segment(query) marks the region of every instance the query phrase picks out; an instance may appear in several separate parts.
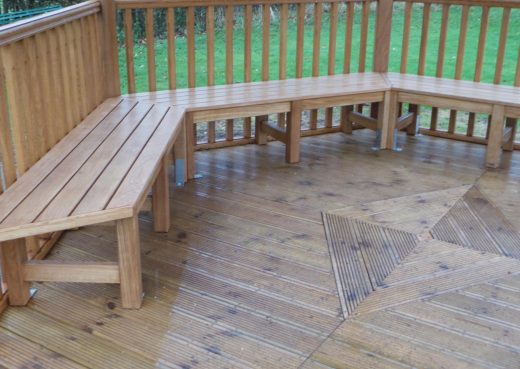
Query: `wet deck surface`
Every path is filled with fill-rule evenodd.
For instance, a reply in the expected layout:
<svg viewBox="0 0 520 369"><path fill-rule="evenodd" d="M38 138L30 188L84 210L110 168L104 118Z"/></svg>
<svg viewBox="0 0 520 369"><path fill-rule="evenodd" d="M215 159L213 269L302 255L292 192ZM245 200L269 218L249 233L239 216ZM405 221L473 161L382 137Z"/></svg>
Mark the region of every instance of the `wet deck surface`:
<svg viewBox="0 0 520 369"><path fill-rule="evenodd" d="M276 142L197 153L198 168L204 177L172 192L172 230L167 234L153 233L150 214L144 209L140 220L145 296L141 311L120 310L117 286L78 284L35 284L39 292L26 308L9 308L0 318L0 367L12 368L298 368L376 368L381 367L518 368L520 364L520 260L437 240L418 245L385 280L388 287L373 292L358 306L348 320L344 318L320 213L373 202L462 186L474 186L498 208L516 230L520 230L520 153L505 153L502 170L484 171L484 146L425 137L407 138L400 136L405 148L404 152L371 152L373 134L359 131L352 136L334 134L302 139L302 164L284 165L284 148ZM56 260L115 260L117 252L114 226L109 224L67 232L48 258Z"/></svg>

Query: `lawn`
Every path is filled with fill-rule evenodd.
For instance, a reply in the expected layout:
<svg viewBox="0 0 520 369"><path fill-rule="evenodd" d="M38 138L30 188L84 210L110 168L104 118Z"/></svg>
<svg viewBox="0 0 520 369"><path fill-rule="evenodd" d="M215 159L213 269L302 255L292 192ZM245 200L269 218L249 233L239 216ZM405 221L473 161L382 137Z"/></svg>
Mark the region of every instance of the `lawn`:
<svg viewBox="0 0 520 369"><path fill-rule="evenodd" d="M520 40L520 9L513 9L511 14L501 83L511 85L514 80ZM490 12L488 33L485 52L482 82L493 82L502 15L502 9L492 8ZM481 9L473 6L470 11L464 60L463 79L473 79L480 26ZM454 77L461 15L461 7L455 5L450 8L448 33L445 56L444 77ZM442 9L434 4L431 13L425 74L435 75ZM390 62L389 71L400 71L400 61L404 12L404 7L399 3L395 5L392 29ZM409 54L407 69L408 73L416 73L418 66L418 53L421 35L422 19L422 4L415 4L412 19ZM244 43L241 9L235 14L234 45L234 82L243 82L244 69L243 65ZM195 36L196 60L196 86L203 86L207 84L206 52L206 34L200 33ZM157 86L159 90L168 88L167 55L166 40L158 39L155 47L156 59ZM225 35L223 29L217 28L215 35L215 79L217 84L225 84ZM138 91L146 91L148 87L147 74L146 48L143 43L136 43L135 48L135 63L136 85ZM269 70L271 79L278 79L279 63L279 26L275 11L275 16L271 23ZM261 24L256 16L253 25L252 51L252 80L261 80ZM176 36L177 70L177 87L187 87L187 70L186 37ZM287 78L295 77L296 33L296 19L291 12L288 27L288 51ZM305 26L304 76L311 76L313 34L312 13L309 12ZM345 9L340 9L337 37L336 73L343 72L343 56L345 36ZM329 31L328 13L324 12L321 39L320 71L322 75L327 74ZM351 72L358 71L358 65L361 13L360 8L356 7L354 27ZM371 70L374 43L375 9L370 11L366 70ZM127 90L125 52L123 46L119 52L123 92ZM486 117L479 117L475 132L481 136L485 134ZM465 116L462 112L458 117L457 132L465 132ZM441 112L439 126L442 129L447 127L447 112ZM428 121L429 109L423 109L421 120L425 126Z"/></svg>

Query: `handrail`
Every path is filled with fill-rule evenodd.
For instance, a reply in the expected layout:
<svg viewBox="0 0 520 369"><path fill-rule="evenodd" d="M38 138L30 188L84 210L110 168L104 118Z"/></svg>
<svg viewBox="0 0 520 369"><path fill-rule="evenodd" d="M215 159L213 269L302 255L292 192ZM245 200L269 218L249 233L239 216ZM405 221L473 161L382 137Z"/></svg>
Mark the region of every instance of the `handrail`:
<svg viewBox="0 0 520 369"><path fill-rule="evenodd" d="M144 9L149 8L193 7L222 6L232 5L233 6L271 4L275 5L282 4L320 3L335 3L358 2L361 0L113 0L117 7L121 9L130 8L140 8ZM434 3L441 4L480 6L501 7L520 8L520 0L394 0L394 2ZM370 1L378 2L381 0L371 0Z"/></svg>
<svg viewBox="0 0 520 369"><path fill-rule="evenodd" d="M101 6L99 0L89 0L79 4L57 10L6 25L0 27L0 46L4 46L23 39L70 22L83 17L100 12Z"/></svg>

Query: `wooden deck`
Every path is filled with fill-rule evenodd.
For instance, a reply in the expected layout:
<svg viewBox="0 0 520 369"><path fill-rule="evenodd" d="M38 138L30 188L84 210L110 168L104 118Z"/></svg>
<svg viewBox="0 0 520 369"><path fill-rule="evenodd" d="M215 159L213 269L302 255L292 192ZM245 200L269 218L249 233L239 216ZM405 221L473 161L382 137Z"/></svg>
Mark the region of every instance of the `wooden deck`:
<svg viewBox="0 0 520 369"><path fill-rule="evenodd" d="M474 185L499 208L516 229L520 231L520 152L505 153L503 169L487 171L482 168L485 146L419 136L407 139L404 152L372 152L373 133L356 131L353 136L334 134L301 139L302 160L300 165L283 164L284 148L279 142L263 146L252 145L197 153L197 169L205 176L181 189L172 189L172 228L168 234L154 234L150 212L141 213L141 231L145 297L142 310L131 311L120 309L118 285L36 284L38 292L27 308L9 308L0 318L0 367L15 368L305 368L427 368L518 368L520 364L520 276L520 261L434 240L429 248L420 244L388 278L389 288L374 291L358 307L359 313L344 321L320 212L437 190ZM114 225L85 227L65 234L48 258L55 260L115 260L117 251Z"/></svg>

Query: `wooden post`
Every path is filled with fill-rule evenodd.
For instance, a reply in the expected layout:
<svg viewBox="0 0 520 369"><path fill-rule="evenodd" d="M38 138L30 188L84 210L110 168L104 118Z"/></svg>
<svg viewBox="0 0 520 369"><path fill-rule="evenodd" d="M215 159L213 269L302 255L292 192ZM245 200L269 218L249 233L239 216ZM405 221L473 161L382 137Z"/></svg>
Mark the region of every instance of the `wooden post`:
<svg viewBox="0 0 520 369"><path fill-rule="evenodd" d="M287 122L286 133L286 161L289 163L298 163L300 160L300 147L301 125L301 115L302 111L301 106L301 102L297 101L293 101L291 104L291 111Z"/></svg>
<svg viewBox="0 0 520 369"><path fill-rule="evenodd" d="M394 137L394 133L397 120L398 109L397 98L397 93L388 91L385 93L384 100L383 104L380 104L380 108L381 110L379 116L379 122L381 139L380 146L381 149L391 149L395 146Z"/></svg>
<svg viewBox="0 0 520 369"><path fill-rule="evenodd" d="M2 269L4 277L8 287L9 295L9 304L15 306L21 306L26 305L30 298L29 283L24 280L23 267L24 264L27 260L27 255L24 238L0 243L0 250L2 254Z"/></svg>
<svg viewBox="0 0 520 369"><path fill-rule="evenodd" d="M373 71L383 73L388 71L390 46L390 41L392 21L393 0L378 0L375 36L374 58Z"/></svg>
<svg viewBox="0 0 520 369"><path fill-rule="evenodd" d="M152 193L152 204L153 220L154 232L168 232L170 227L169 178L169 165L168 156L166 156L162 159L161 168L153 186Z"/></svg>
<svg viewBox="0 0 520 369"><path fill-rule="evenodd" d="M195 126L193 120L193 114L187 112L185 115L184 127L185 131L185 140L186 168L187 180L195 178L196 171L195 164L195 159L194 155L195 147Z"/></svg>
<svg viewBox="0 0 520 369"><path fill-rule="evenodd" d="M498 167L500 163L504 121L504 106L500 105L494 105L491 118L489 125L489 136L486 155L486 166L493 168Z"/></svg>
<svg viewBox="0 0 520 369"><path fill-rule="evenodd" d="M118 51L116 29L116 8L113 0L101 0L102 13L103 43L103 65L105 89L104 87L105 98L117 96L121 95L120 79L118 57Z"/></svg>
<svg viewBox="0 0 520 369"><path fill-rule="evenodd" d="M123 308L132 309L137 309L141 307L142 297L142 282L140 252L139 225L137 215L133 217L117 221L118 254L119 258L120 287L121 293L121 303Z"/></svg>
<svg viewBox="0 0 520 369"><path fill-rule="evenodd" d="M266 145L267 143L267 135L263 125L268 123L267 122L268 116L259 116L255 118L255 143L259 145Z"/></svg>
<svg viewBox="0 0 520 369"><path fill-rule="evenodd" d="M352 134L353 130L353 122L350 120L349 115L353 110L353 106L346 106L342 107L341 112L340 127L342 132L348 134Z"/></svg>

